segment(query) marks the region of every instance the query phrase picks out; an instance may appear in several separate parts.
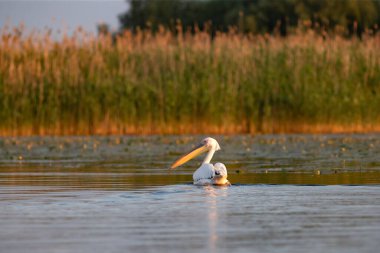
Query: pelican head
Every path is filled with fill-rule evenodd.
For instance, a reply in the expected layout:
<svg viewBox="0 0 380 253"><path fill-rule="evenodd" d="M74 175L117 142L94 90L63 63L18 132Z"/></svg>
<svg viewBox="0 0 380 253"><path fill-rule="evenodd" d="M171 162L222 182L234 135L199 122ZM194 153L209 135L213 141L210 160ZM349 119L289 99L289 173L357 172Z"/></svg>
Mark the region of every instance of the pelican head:
<svg viewBox="0 0 380 253"><path fill-rule="evenodd" d="M222 163L219 163L219 162L214 165L215 170L215 174L218 176L227 176L227 170L226 166Z"/></svg>
<svg viewBox="0 0 380 253"><path fill-rule="evenodd" d="M198 145L192 150L178 159L176 162L174 162L170 168L173 169L183 164L197 156L205 152L208 152L208 154L203 162L204 163L209 163L215 151L221 150L220 146L216 140L210 137L206 137L208 138L203 139L199 145Z"/></svg>
<svg viewBox="0 0 380 253"><path fill-rule="evenodd" d="M226 166L222 163L216 163L214 166L215 171L215 175L212 180L212 184L215 185L231 185L229 181L227 179L227 170Z"/></svg>

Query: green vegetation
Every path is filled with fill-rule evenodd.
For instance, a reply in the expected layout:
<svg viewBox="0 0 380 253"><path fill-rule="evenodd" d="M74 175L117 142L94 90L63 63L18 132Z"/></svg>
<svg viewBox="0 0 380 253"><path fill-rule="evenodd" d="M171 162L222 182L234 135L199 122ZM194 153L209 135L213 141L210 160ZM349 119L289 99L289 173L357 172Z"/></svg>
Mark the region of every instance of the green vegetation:
<svg viewBox="0 0 380 253"><path fill-rule="evenodd" d="M360 37L368 28L377 33L380 22L380 0L278 0L272 1L262 0L141 0L128 0L130 8L119 18L123 28L133 29L142 28L151 28L156 31L161 24L175 32L177 25L177 20L181 20L182 29L194 31L196 27L207 29L213 33L217 31L228 31L229 27L238 27L239 32L261 34L266 33L286 35L294 33L300 23L309 21L312 28L321 33L343 31L346 36L356 35Z"/></svg>
<svg viewBox="0 0 380 253"><path fill-rule="evenodd" d="M161 28L155 35L149 31L126 32L115 38L104 35L94 37L79 30L71 37L66 37L60 42L54 41L49 34L23 34L18 28L12 32L4 28L1 33L0 52L0 128L1 134L72 134L145 133L180 133L303 132L371 131L380 129L380 37L363 35L362 40L353 39L347 40L339 36L320 36L309 30L301 31L285 38L266 36L241 35L231 30L227 33L216 33L213 39L207 32L182 33L180 27L175 35Z"/></svg>

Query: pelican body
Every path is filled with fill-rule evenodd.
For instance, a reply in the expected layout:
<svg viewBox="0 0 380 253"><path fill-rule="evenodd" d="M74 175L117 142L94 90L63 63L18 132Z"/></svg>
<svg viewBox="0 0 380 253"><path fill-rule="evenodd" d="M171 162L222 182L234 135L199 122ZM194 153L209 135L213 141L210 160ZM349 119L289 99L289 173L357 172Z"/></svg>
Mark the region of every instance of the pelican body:
<svg viewBox="0 0 380 253"><path fill-rule="evenodd" d="M217 141L210 137L206 137L208 138L203 139L201 143L192 150L178 159L171 167L171 170L183 164L197 156L203 153L207 152L207 154L203 161L201 166L193 173L193 181L194 185L231 185L227 179L227 169L223 163L217 163L214 165L210 163L213 156L216 151L220 150L220 147Z"/></svg>

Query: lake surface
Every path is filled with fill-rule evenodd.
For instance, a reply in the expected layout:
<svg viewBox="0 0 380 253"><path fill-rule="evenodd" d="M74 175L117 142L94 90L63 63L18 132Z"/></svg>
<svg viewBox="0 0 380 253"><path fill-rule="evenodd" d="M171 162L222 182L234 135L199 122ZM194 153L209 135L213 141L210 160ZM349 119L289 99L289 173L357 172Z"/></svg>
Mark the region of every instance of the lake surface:
<svg viewBox="0 0 380 253"><path fill-rule="evenodd" d="M204 136L148 136L142 137L124 136L102 137L32 137L0 138L0 252L378 252L380 245L380 135L376 134L361 135L276 135L246 136L215 136L223 149L216 153L213 161L226 163L232 187L199 187L191 185L192 173L202 159L197 159L171 172L167 171L173 161L200 142Z"/></svg>

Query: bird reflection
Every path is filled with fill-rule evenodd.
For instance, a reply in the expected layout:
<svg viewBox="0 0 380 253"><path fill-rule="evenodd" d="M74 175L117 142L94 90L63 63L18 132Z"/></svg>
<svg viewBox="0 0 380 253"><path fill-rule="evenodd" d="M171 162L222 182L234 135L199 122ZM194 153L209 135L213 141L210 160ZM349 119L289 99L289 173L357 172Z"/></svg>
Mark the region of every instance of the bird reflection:
<svg viewBox="0 0 380 253"><path fill-rule="evenodd" d="M218 229L218 221L220 217L220 215L218 207L219 198L222 197L227 197L228 187L225 186L221 187L206 186L204 187L205 189L207 194L208 212L208 228L209 233L208 240L208 252L216 252L217 250L217 244L219 240Z"/></svg>

